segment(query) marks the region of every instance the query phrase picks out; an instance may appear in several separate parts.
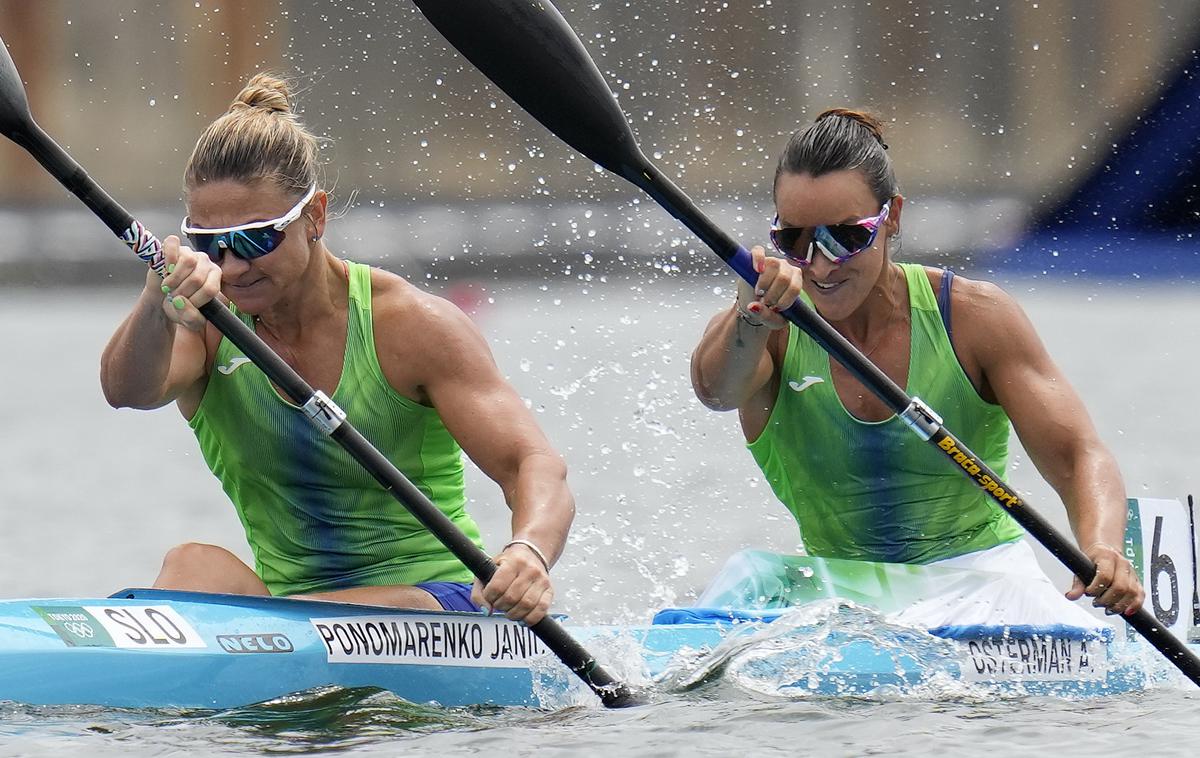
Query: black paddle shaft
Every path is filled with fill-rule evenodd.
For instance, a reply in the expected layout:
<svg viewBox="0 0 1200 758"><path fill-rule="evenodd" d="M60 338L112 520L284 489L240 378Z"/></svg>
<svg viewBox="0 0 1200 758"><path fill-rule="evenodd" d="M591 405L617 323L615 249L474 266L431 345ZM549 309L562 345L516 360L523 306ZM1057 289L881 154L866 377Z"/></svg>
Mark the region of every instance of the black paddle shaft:
<svg viewBox="0 0 1200 758"><path fill-rule="evenodd" d="M758 280L748 251L717 227L692 201L644 156L610 88L572 28L549 0L412 0L438 31L488 78L559 138L599 165L638 186L687 227L752 286ZM1017 496L1009 486L943 426L941 418L923 402L905 392L802 300L782 313L818 343L916 432L1016 519L1035 538L1087 584L1095 575L1095 564ZM1126 620L1195 683L1200 684L1200 660L1143 608Z"/></svg>
<svg viewBox="0 0 1200 758"><path fill-rule="evenodd" d="M428 529L485 585L497 570L491 559L345 419L345 413L323 394L315 390L224 305L213 299L198 310L276 384L314 423L339 444ZM0 131L31 154L60 183L79 198L107 226L161 275L164 265L161 242L108 195L61 146L54 142L35 122L29 110L26 93L10 55L0 39ZM628 686L609 675L583 647L553 618L546 617L529 628L577 675L611 708L640 704L640 698Z"/></svg>

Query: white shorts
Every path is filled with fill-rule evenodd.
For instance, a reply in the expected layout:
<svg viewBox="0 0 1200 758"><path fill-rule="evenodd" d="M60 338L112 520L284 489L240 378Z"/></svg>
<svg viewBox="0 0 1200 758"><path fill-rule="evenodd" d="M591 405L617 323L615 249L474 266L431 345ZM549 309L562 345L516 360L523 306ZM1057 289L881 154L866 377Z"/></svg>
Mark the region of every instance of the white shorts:
<svg viewBox="0 0 1200 758"><path fill-rule="evenodd" d="M1055 586L1041 569L1029 544L1023 540L927 564L936 567L983 572L941 594L928 597L892 615L897 622L933 629L942 626L973 625L996 626L1046 626L1063 625L1097 629L1108 627L1107 623L1081 606L1066 599L1063 590Z"/></svg>

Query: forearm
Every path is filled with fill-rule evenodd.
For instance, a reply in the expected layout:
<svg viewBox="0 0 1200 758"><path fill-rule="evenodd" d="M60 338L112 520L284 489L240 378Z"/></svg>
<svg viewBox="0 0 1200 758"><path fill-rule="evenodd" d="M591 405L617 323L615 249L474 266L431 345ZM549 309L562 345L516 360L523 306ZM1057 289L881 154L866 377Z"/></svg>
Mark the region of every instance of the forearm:
<svg viewBox="0 0 1200 758"><path fill-rule="evenodd" d="M1127 509L1125 488L1116 461L1106 449L1098 445L1080 452L1059 468L1059 473L1046 477L1066 505L1072 530L1081 549L1086 550L1099 542L1120 550L1124 539Z"/></svg>
<svg viewBox="0 0 1200 758"><path fill-rule="evenodd" d="M1066 595L1069 600L1077 600L1086 594L1094 598L1093 604L1113 613L1126 614L1135 612L1143 605L1144 593L1137 575L1125 554L1124 537L1127 511L1124 486L1115 462L1104 447L1097 443L1074 461L1075 465L1066 469L1067 475L1052 482L1066 505L1074 534L1080 549L1095 567L1095 573L1086 581L1077 575Z"/></svg>
<svg viewBox="0 0 1200 758"><path fill-rule="evenodd" d="M740 316L735 306L731 306L727 311L717 316L711 323L692 356L691 371L694 391L703 404L715 410L732 410L741 406L761 387L764 380L763 362L770 360L766 350L771 330L764 326L754 326Z"/></svg>
<svg viewBox="0 0 1200 758"><path fill-rule="evenodd" d="M524 456L518 469L513 490L505 493L512 512L512 539L532 542L543 554L550 565L554 564L562 554L575 512L574 500L566 481L566 466L557 454L547 451L534 453Z"/></svg>
<svg viewBox="0 0 1200 758"><path fill-rule="evenodd" d="M176 326L168 320L162 310L162 294L156 287L157 277L151 272L147 279L147 284L131 312L113 334L103 352L101 362L101 384L106 400L114 407L154 408L163 405L171 399L164 396L170 369Z"/></svg>

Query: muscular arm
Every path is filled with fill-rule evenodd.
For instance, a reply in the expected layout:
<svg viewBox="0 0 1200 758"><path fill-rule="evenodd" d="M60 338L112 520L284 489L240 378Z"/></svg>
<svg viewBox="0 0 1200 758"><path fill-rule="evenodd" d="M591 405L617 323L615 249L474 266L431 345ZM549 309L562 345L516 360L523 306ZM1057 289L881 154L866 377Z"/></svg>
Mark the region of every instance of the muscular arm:
<svg viewBox="0 0 1200 758"><path fill-rule="evenodd" d="M163 280L149 270L144 288L130 313L113 334L103 352L101 362L101 385L106 399L112 406L151 409L166 405L197 385L204 377L206 351L203 332L184 327L168 318L164 310Z"/></svg>
<svg viewBox="0 0 1200 758"><path fill-rule="evenodd" d="M516 392L500 374L485 340L467 317L451 303L409 289L414 302L403 309L404 329L376 330L377 345L385 373L395 385L413 381L389 373L389 365L397 368L398 355L423 356L417 382L420 391L438 412L449 431L470 458L498 484L512 513L512 538L527 540L537 546L552 565L562 553L575 510L573 497L566 482L566 465L551 445ZM510 616L534 623L544 615L552 594L539 558L523 545L514 545L497 557L498 573L482 594L485 600Z"/></svg>
<svg viewBox="0 0 1200 758"><path fill-rule="evenodd" d="M739 316L733 306L713 316L691 358L691 377L694 390L699 400L710 409L721 411L733 410L747 404L759 394L771 395L766 390L774 374L775 366L768 347L772 331L763 326L753 326Z"/></svg>
<svg viewBox="0 0 1200 758"><path fill-rule="evenodd" d="M755 270L760 273L756 291L743 281L738 281L738 301L756 325L739 315L737 306L732 306L713 317L691 357L691 375L693 388L699 400L709 408L719 411L739 409L743 428L748 440L759 435L769 418L778 387L779 366L786 348L787 322L778 312L791 306L799 295L803 279L799 268L791 266L778 258L767 258L761 246L752 249Z"/></svg>
<svg viewBox="0 0 1200 758"><path fill-rule="evenodd" d="M1049 355L1026 315L1012 298L991 284L965 281L961 297L955 297L955 344L978 367L982 396L1003 406L1035 467L1062 499L1078 544L1097 565L1097 577L1085 590L1100 604L1118 613L1137 609L1143 597L1138 581L1119 550L1124 538L1127 494L1115 459L1101 440L1080 398ZM1077 598L1085 589L1078 582L1069 594Z"/></svg>

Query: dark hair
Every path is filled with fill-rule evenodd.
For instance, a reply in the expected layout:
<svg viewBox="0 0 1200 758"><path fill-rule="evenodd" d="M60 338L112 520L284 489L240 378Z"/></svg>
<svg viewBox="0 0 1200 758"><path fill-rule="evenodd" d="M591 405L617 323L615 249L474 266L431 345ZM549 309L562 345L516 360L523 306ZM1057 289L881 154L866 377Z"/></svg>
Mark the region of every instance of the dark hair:
<svg viewBox="0 0 1200 758"><path fill-rule="evenodd" d="M224 114L211 123L200 136L185 169L185 192L204 182L230 180L248 184L260 181L269 182L290 195L301 196L318 180L318 140L304 126L293 111L291 93L286 80L264 72L252 77Z"/></svg>
<svg viewBox="0 0 1200 758"><path fill-rule="evenodd" d="M773 187L783 173L808 174L816 178L828 173L843 170L860 170L868 185L881 204L899 191L886 145L883 140L882 125L879 120L868 114L844 108L834 108L822 112L813 123L792 133L777 166Z"/></svg>

